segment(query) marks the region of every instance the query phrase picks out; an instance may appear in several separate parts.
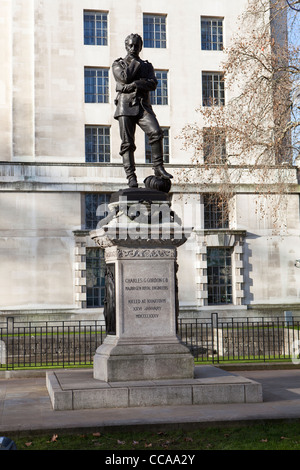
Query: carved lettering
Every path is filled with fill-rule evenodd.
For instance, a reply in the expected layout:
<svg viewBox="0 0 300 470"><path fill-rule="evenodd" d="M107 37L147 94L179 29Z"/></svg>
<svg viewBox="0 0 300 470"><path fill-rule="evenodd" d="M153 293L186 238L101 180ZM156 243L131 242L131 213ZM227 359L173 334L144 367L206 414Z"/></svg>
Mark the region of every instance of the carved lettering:
<svg viewBox="0 0 300 470"><path fill-rule="evenodd" d="M152 290L155 296L157 291L162 291L167 292L169 289L169 279L166 277L139 277L135 278L124 278L125 290L133 293L136 291L149 291L150 296L152 296ZM164 305L167 305L167 298L153 298L149 297L139 298L128 298L127 301L128 306L132 312L148 312L136 314L136 318L141 318L150 319L159 317L159 313L148 313L151 312L161 312Z"/></svg>

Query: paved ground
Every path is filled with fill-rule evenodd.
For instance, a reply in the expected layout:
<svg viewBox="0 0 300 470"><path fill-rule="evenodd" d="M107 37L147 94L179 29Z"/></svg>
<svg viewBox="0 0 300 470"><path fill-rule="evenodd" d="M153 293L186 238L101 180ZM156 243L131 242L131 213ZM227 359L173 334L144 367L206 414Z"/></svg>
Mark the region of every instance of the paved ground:
<svg viewBox="0 0 300 470"><path fill-rule="evenodd" d="M276 419L291 419L300 418L300 369L288 369L286 370L257 370L239 371L234 373L262 383L263 389L264 402L256 404L212 405L202 405L114 409L67 411L53 411L46 387L45 376L14 378L4 378L0 375L0 436L13 431L20 431L37 430L41 431L68 430L79 430L88 428L92 430L115 429L119 427L130 426L148 429L150 425L158 429L162 429L168 426L183 428L207 424Z"/></svg>

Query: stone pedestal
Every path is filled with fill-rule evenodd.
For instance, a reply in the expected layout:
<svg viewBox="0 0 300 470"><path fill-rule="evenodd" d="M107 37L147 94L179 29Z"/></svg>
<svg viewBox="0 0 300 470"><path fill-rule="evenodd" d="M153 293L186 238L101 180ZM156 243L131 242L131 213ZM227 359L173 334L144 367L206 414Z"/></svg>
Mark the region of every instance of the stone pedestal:
<svg viewBox="0 0 300 470"><path fill-rule="evenodd" d="M194 360L188 348L180 342L176 335L176 320L178 309L176 273L177 247L186 241L186 236L180 224L172 212L168 199L163 193L153 190L128 190L114 197L110 206L111 213L100 228L91 234L96 243L105 249L105 258L107 266L105 315L108 334L103 344L97 349L94 359L94 378L108 382L192 378L194 374Z"/></svg>
<svg viewBox="0 0 300 470"><path fill-rule="evenodd" d="M214 367L194 366L194 360L189 351L176 336L176 322L178 307L176 272L177 268L176 258L177 248L186 241L186 233L172 211L167 195L161 192L147 189L122 191L112 196L109 215L90 236L105 250L106 265L106 295L104 312L108 334L104 342L96 351L93 370L67 370L47 373L47 387L54 410L70 410L126 407L201 405L215 403L257 403L262 401L262 389L261 384L221 371Z"/></svg>
<svg viewBox="0 0 300 470"><path fill-rule="evenodd" d="M180 342L176 335L176 308L175 275L176 248L128 248L116 246L106 248L105 255L108 266L113 265L115 276L115 335L108 335L104 342L97 350L94 360L94 377L108 382L115 381L158 379L173 378L189 378L193 376L194 362L189 350Z"/></svg>

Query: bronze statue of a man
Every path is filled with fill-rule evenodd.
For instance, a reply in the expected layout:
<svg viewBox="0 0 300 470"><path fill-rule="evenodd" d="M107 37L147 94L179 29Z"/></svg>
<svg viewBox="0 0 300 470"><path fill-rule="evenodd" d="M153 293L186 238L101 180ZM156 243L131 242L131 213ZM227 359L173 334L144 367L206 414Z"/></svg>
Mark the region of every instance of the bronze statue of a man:
<svg viewBox="0 0 300 470"><path fill-rule="evenodd" d="M131 34L125 40L125 46L127 53L126 57L117 59L112 66L113 74L116 81L116 86L117 96L115 101L116 109L114 117L119 121L119 125L121 140L120 154L123 158L123 164L128 181L129 187L138 187L135 171L135 167L134 152L136 148L135 143L135 132L137 123L147 135L152 149L152 161L155 175L168 180L173 176L166 172L163 163L163 134L151 105L150 101L149 92L155 90L157 86L157 81L152 64L147 61L142 60L139 55L143 45L142 38L137 34Z"/></svg>

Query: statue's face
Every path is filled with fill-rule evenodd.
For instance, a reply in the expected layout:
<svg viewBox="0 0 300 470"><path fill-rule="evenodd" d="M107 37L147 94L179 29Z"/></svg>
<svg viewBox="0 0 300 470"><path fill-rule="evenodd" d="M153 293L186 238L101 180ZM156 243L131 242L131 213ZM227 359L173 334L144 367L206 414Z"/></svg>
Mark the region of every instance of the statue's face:
<svg viewBox="0 0 300 470"><path fill-rule="evenodd" d="M141 46L140 42L138 38L132 37L134 38L129 38L126 44L126 50L129 55L136 57L138 57L141 50Z"/></svg>

